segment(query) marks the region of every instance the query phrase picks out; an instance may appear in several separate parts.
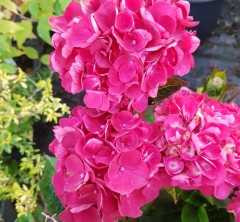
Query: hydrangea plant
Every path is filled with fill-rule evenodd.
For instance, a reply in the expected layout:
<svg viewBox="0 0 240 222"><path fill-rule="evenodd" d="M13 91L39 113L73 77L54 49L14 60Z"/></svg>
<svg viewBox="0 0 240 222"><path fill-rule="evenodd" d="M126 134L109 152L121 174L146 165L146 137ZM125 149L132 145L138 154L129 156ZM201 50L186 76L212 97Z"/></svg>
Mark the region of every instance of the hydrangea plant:
<svg viewBox="0 0 240 222"><path fill-rule="evenodd" d="M112 222L126 217L137 218L142 215L141 208L158 197L161 188L201 191L203 200L209 201L211 196L222 201L229 197L240 187L239 166L240 146L240 108L235 104L222 103L210 97L205 93L196 93L182 86L185 82L173 78L174 75L183 76L194 66L193 52L198 48L200 42L195 32L188 30L197 24L189 14L191 4L184 0L82 0L80 3L72 0L62 16L51 17L49 21L55 33L52 38L55 49L50 57L52 69L59 73L64 89L74 94L85 90L84 100L85 107L75 107L70 117L61 119L58 126L54 128L55 138L49 147L57 159L56 172L52 179L55 190L65 209L58 217L64 221L97 221ZM237 190L226 210L234 213L239 222L239 192ZM208 221L204 204L199 204L197 210L201 221ZM215 76L208 84L220 86ZM184 206L183 213L193 209L189 204ZM171 88L168 99L162 91ZM178 192L173 189L169 193L176 197ZM186 214L182 214L182 220L186 221ZM202 91L209 91L206 86ZM187 201L194 196L188 196ZM174 93L176 88L181 90ZM149 119L154 119L150 124Z"/></svg>

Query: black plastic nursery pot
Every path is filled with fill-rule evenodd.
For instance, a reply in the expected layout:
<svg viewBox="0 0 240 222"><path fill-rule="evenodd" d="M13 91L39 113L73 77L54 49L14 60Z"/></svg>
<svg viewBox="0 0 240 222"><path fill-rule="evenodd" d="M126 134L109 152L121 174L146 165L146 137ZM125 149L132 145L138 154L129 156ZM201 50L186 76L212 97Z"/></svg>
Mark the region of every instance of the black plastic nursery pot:
<svg viewBox="0 0 240 222"><path fill-rule="evenodd" d="M2 222L3 219L3 222L11 222L15 221L15 220L17 217L17 215L13 205L10 201L0 201L0 222Z"/></svg>
<svg viewBox="0 0 240 222"><path fill-rule="evenodd" d="M201 39L203 39L209 37L210 35L217 23L217 21L220 15L224 0L187 0L189 1L191 5L190 14L191 15L193 16L195 21L199 21L201 23L195 28L194 26L194 30L197 30L197 36Z"/></svg>

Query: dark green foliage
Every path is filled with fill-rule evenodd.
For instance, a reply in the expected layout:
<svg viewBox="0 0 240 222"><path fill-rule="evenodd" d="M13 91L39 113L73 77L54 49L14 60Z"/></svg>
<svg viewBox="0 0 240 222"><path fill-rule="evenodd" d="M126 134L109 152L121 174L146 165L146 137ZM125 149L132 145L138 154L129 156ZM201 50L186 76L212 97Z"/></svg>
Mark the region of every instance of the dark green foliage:
<svg viewBox="0 0 240 222"><path fill-rule="evenodd" d="M55 195L52 183L52 177L55 172L54 167L56 162L56 158L46 157L46 163L44 169L44 173L40 182L40 187L41 193L45 202L47 205L47 209L53 214L59 214L62 210L63 212L63 208L59 200Z"/></svg>

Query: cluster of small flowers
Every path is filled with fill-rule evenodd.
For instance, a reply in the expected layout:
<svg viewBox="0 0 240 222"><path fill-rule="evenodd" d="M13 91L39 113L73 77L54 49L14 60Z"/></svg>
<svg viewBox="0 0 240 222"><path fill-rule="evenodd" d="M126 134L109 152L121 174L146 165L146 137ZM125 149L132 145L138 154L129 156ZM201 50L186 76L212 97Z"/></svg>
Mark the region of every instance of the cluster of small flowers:
<svg viewBox="0 0 240 222"><path fill-rule="evenodd" d="M60 126L55 127L55 140L51 143L50 148L57 158L56 173L53 178L53 183L57 194L66 209L59 216L64 221L83 221L87 218L96 221L113 222L116 218L129 217L138 217L142 214L139 208L157 197L161 188L168 187L179 187L185 190L199 190L208 196L214 195L217 199L225 199L230 195L233 189L240 186L240 108L235 104L222 104L215 100L210 99L206 94L199 94L186 88L183 88L156 107L155 118L155 123L151 124L143 120L141 114L133 114L124 107L115 114L85 107L77 107L73 109L71 117L60 119ZM237 219L240 215L239 208L239 197L235 197L227 207L228 211L234 212Z"/></svg>
<svg viewBox="0 0 240 222"><path fill-rule="evenodd" d="M187 74L194 63L192 54L199 45L199 39L195 36L195 32L187 31L186 27L196 26L197 22L193 22L189 12L190 6L188 1L164 0L83 0L80 3L76 1L71 2L62 16L55 17L51 17L50 23L55 33L52 38L55 50L51 55L51 66L53 70L59 73L64 89L69 92L76 93L86 89L84 100L87 107L107 111L115 110L115 107L124 100L129 100L129 106L134 108L136 111L141 112L146 108L149 96L156 98L158 87L166 84L167 78L171 77L175 74L181 76Z"/></svg>
<svg viewBox="0 0 240 222"><path fill-rule="evenodd" d="M163 158L164 168L172 181L171 185L179 187L186 190L199 190L208 196L214 195L217 199L223 199L227 198L235 187L240 187L240 108L235 104L222 104L218 101L210 99L206 94L199 94L186 88L183 88L169 98L164 100L163 103L156 108L155 117L156 122L163 131L162 135L157 141L159 147L161 147L161 153Z"/></svg>
<svg viewBox="0 0 240 222"><path fill-rule="evenodd" d="M81 3L72 0L63 16L53 17L49 20L54 30L53 43L55 50L51 55L51 68L59 74L66 92L77 93L85 89L84 101L87 107L77 107L72 110L72 116L60 119L60 125L55 127L55 139L50 145L50 149L57 158L56 173L53 177L54 188L65 209L59 216L64 222L83 221L97 221L112 222L125 216L132 217L141 217L141 207L157 197L161 188L177 186L186 190L199 190L208 196L213 195L219 199L225 199L235 187L240 187L240 108L233 104L222 104L208 97L183 88L156 108L154 125L144 121L141 113L147 106L149 97L156 97L159 86L165 85L168 78L174 75L185 75L194 64L192 54L200 44L195 32L185 31L186 27L191 27L196 25L189 13L190 4L186 1L168 0L82 0ZM239 192L227 209L234 212L239 218Z"/></svg>
<svg viewBox="0 0 240 222"><path fill-rule="evenodd" d="M160 133L157 125L144 122L141 115L132 113L124 109L115 114L84 107L77 107L72 110L72 116L60 119L60 125L54 128L55 138L50 145L50 150L54 153L58 160L56 167L56 173L53 177L53 183L56 193L60 199L65 209L59 216L64 222L83 221L99 222L97 221L112 222L117 218L121 218L125 216L133 217L137 217L141 216L141 212L140 207L156 198L159 194L160 188L168 186L164 177L167 174L159 170L162 165L162 159L159 150L154 144Z"/></svg>

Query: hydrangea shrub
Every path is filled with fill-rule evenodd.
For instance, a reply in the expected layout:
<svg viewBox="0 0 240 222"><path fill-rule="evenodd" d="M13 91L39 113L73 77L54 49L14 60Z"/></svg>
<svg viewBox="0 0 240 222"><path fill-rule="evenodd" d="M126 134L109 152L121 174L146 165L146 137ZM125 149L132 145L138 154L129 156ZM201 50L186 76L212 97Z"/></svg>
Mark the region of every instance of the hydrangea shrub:
<svg viewBox="0 0 240 222"><path fill-rule="evenodd" d="M64 89L74 94L82 91L86 92L84 99L85 107L75 107L70 117L61 119L58 126L54 128L55 138L49 147L57 158L56 173L53 177L54 188L65 209L58 217L64 221L97 221L112 222L125 217L137 218L142 215L141 207L158 197L160 188L178 187L184 190L198 190L207 196L213 196L219 199L225 199L236 189L240 187L239 165L240 145L240 108L235 104L226 104L210 98L206 93L199 94L184 87L159 104L155 104L154 123L150 123L144 119L144 111L158 95L159 87L166 86L168 79L175 75L184 76L194 65L193 53L200 44L195 32L187 30L197 24L189 14L190 6L188 1L164 0L83 0L79 3L73 0L61 16L51 17L49 21L55 33L52 38L55 49L51 55L51 68L59 73ZM239 218L239 191L228 205L227 210Z"/></svg>

